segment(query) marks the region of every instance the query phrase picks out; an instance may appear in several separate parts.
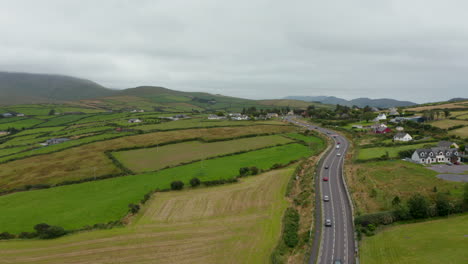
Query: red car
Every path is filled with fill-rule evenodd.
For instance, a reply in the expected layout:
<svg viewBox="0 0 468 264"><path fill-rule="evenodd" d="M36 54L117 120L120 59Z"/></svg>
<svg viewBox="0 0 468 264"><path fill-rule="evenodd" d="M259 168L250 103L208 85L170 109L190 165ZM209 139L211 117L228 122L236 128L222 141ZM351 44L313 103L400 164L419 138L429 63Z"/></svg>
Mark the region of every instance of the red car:
<svg viewBox="0 0 468 264"><path fill-rule="evenodd" d="M337 144L340 144L340 142L337 142Z"/></svg>
<svg viewBox="0 0 468 264"><path fill-rule="evenodd" d="M328 181L328 177L323 177L323 181Z"/></svg>

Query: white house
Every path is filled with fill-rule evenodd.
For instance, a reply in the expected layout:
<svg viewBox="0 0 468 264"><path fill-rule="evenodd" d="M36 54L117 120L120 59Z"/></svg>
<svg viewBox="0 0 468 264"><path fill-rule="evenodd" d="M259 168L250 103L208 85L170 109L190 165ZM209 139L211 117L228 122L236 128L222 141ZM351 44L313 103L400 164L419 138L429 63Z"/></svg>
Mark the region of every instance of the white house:
<svg viewBox="0 0 468 264"><path fill-rule="evenodd" d="M2 116L6 118L8 117L12 117L14 115L10 113L3 113Z"/></svg>
<svg viewBox="0 0 468 264"><path fill-rule="evenodd" d="M401 133L397 133L393 138L394 141L398 141L407 142L413 140L413 139L408 133L400 132Z"/></svg>
<svg viewBox="0 0 468 264"><path fill-rule="evenodd" d="M19 117L23 117L26 116L22 113L17 113L16 116Z"/></svg>
<svg viewBox="0 0 468 264"><path fill-rule="evenodd" d="M135 119L130 119L129 118L128 123L141 123L142 121L142 120L137 118Z"/></svg>
<svg viewBox="0 0 468 264"><path fill-rule="evenodd" d="M231 120L241 121L242 120L248 120L250 119L249 116L245 115L240 115L242 116L233 116L232 115Z"/></svg>
<svg viewBox="0 0 468 264"><path fill-rule="evenodd" d="M0 136L8 135L10 133L7 131L0 131Z"/></svg>
<svg viewBox="0 0 468 264"><path fill-rule="evenodd" d="M217 120L226 119L226 117L224 116L220 116L212 114L211 114L208 116L208 120Z"/></svg>
<svg viewBox="0 0 468 264"><path fill-rule="evenodd" d="M460 154L457 149L451 148L432 148L430 149L417 149L413 154L411 158L415 162L424 164L439 163L452 162L452 163L456 162L460 162L461 160Z"/></svg>
<svg viewBox="0 0 468 264"><path fill-rule="evenodd" d="M271 118L278 118L279 117L277 113L267 113L266 118L270 119Z"/></svg>
<svg viewBox="0 0 468 264"><path fill-rule="evenodd" d="M376 121L386 120L387 118L385 114L386 113L381 113L373 120Z"/></svg>

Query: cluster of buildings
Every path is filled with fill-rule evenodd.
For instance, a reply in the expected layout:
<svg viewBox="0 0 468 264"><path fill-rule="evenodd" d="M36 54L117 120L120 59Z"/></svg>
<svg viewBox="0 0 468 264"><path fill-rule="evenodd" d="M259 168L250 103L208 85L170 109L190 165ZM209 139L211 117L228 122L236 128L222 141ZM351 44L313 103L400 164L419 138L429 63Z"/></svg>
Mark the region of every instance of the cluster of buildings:
<svg viewBox="0 0 468 264"><path fill-rule="evenodd" d="M5 113L1 114L2 116L2 117L6 118L13 117L17 116L15 117L24 117L25 115L21 113Z"/></svg>
<svg viewBox="0 0 468 264"><path fill-rule="evenodd" d="M228 116L219 116L214 114L210 114L207 118L210 120L222 120L227 119L239 121L242 120L250 120L251 118L247 115L239 113L230 113L226 115ZM276 113L268 113L265 115L261 115L257 117L255 117L255 120L263 120L275 118L277 118L280 116Z"/></svg>
<svg viewBox="0 0 468 264"><path fill-rule="evenodd" d="M41 145L46 146L58 144L71 140L68 138L53 138L51 139L50 139L43 143L41 143Z"/></svg>

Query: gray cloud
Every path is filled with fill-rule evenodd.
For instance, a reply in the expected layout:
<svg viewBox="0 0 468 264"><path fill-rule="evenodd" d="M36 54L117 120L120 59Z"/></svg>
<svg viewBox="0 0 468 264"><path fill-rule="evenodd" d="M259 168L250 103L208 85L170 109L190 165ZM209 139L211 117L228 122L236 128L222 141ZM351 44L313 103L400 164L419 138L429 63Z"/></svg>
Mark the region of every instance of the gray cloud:
<svg viewBox="0 0 468 264"><path fill-rule="evenodd" d="M333 95L349 99L359 97L389 97L420 102L441 100L468 95L465 87L468 83L468 20L464 13L468 6L466 1L383 0L341 1L290 1L268 0L230 1L208 0L134 1L100 0L62 1L58 0L30 1L23 0L11 1L0 1L0 70L66 74L90 79L109 87L124 88L140 85L162 85L169 88L190 91L204 91L251 98L277 98L289 95Z"/></svg>

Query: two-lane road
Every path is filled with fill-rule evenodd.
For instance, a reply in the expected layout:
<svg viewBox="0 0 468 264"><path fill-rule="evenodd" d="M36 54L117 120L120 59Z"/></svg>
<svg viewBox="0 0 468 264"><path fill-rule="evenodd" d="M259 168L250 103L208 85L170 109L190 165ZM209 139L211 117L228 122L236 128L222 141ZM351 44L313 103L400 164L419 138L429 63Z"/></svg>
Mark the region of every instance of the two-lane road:
<svg viewBox="0 0 468 264"><path fill-rule="evenodd" d="M321 240L318 254L317 263L334 263L339 260L343 263L354 263L355 259L354 252L355 252L353 223L351 207L343 178L343 166L346 152L349 146L349 142L342 136L330 130L318 127L290 118L286 119L297 125L320 132L330 137L333 143L332 149L324 159L319 174L320 179L319 188L321 195L320 204L317 204L316 208L322 211L322 223L320 235ZM324 226L327 219L331 220L331 226ZM315 256L312 256L310 262L312 264L315 262ZM323 196L328 196L330 201L324 201ZM328 178L328 182L323 180L324 176Z"/></svg>

